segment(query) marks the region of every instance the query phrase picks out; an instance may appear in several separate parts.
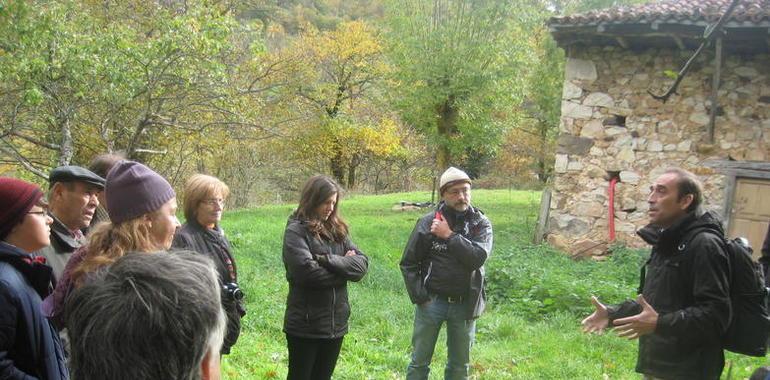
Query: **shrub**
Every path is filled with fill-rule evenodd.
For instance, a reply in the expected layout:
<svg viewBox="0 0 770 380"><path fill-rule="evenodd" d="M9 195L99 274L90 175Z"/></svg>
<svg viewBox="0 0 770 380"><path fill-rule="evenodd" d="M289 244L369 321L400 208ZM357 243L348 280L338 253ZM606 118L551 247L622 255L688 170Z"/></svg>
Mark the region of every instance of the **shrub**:
<svg viewBox="0 0 770 380"><path fill-rule="evenodd" d="M491 304L497 307L510 308L515 313L531 319L541 319L547 315L559 312L566 312L578 315L584 315L591 312L590 296L595 295L604 302L613 303L635 296L638 285L639 269L647 254L642 251L619 247L615 247L609 259L604 261L585 260L577 261L545 245L522 245L499 249L489 261L487 290Z"/></svg>

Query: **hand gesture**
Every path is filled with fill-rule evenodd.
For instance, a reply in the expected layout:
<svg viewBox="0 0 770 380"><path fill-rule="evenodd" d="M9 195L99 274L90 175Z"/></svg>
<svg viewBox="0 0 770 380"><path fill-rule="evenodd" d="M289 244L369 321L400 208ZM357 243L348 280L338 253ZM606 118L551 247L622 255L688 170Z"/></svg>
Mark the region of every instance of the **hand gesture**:
<svg viewBox="0 0 770 380"><path fill-rule="evenodd" d="M591 301L595 308L594 313L582 320L581 324L585 333L594 333L601 334L605 328L607 328L609 323L609 319L607 307L599 301L597 297L591 296Z"/></svg>
<svg viewBox="0 0 770 380"><path fill-rule="evenodd" d="M649 305L641 294L637 297L637 301L642 308L642 311L634 316L618 319L612 323L616 326L614 329L620 337L624 337L630 339L635 339L641 336L649 334L655 331L659 314Z"/></svg>
<svg viewBox="0 0 770 380"><path fill-rule="evenodd" d="M451 236L452 232L442 214L437 211L436 216L433 220L431 225L430 232L434 235L442 239L447 239Z"/></svg>

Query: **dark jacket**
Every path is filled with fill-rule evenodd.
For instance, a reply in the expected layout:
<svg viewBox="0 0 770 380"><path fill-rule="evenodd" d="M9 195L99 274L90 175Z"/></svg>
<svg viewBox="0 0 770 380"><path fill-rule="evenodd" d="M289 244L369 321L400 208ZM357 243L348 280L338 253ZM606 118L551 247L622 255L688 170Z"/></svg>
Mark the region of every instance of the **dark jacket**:
<svg viewBox="0 0 770 380"><path fill-rule="evenodd" d="M724 355L722 347L722 336L728 326L731 310L729 294L730 274L730 264L721 236L708 232L699 233L688 240L688 233L697 228L708 227L723 231L719 220L708 212L698 216L694 213L689 213L672 226L663 230L648 225L637 233L652 246L651 256L645 267L645 279L641 289L646 301L658 312L658 322L654 333L640 337L636 372L667 379L718 379L724 366ZM638 313L642 310L634 301L628 301L618 307L610 307L610 320Z"/></svg>
<svg viewBox="0 0 770 380"><path fill-rule="evenodd" d="M49 213L54 221L50 228L51 229L50 238L50 245L39 250L36 254L45 257L49 266L53 269L54 281L58 281L62 276L65 266L74 252L76 250L85 244L86 238L75 238L67 227L59 220Z"/></svg>
<svg viewBox="0 0 770 380"><path fill-rule="evenodd" d="M285 314L283 331L288 335L307 338L322 338L326 339L343 337L347 332L350 307L348 301L347 282L361 280L368 270L368 258L358 250L348 237L342 242L326 241L310 232L306 221L291 217L288 221L283 240L283 257L289 289ZM344 256L348 250L354 250L357 254L353 256Z"/></svg>
<svg viewBox="0 0 770 380"><path fill-rule="evenodd" d="M34 261L32 256L17 248L4 242L0 242L0 379L29 380L39 379L60 380L69 378L63 353L57 334L41 312L41 298L49 293L51 286L51 267Z"/></svg>
<svg viewBox="0 0 770 380"><path fill-rule="evenodd" d="M758 261L761 263L764 270L765 278L765 282L766 286L770 286L770 222L768 225L768 229L765 236L764 241L761 248L761 255Z"/></svg>
<svg viewBox="0 0 770 380"><path fill-rule="evenodd" d="M456 277L468 281L464 301L467 308L467 319L476 319L483 313L485 306L484 275L484 263L491 253L493 242L493 235L491 223L479 209L470 206L461 219L456 217L454 212L442 202L437 209L445 216L450 227L455 233L446 241L431 234L430 227L436 213L430 212L419 219L405 248L400 264L402 273L410 299L415 304L422 304L430 299L430 293L444 293L440 288L445 281L431 282L431 276L440 276L444 278ZM453 267L449 273L436 273L449 266ZM439 288L428 288L428 282Z"/></svg>
<svg viewBox="0 0 770 380"><path fill-rule="evenodd" d="M218 275L222 283L237 283L237 268L230 244L218 226L213 230L203 227L193 219L184 224L176 233L172 244L173 248L193 251L209 257L214 261ZM227 330L221 352L229 355L231 347L235 345L239 336L241 328L241 318L245 315L246 311L241 301L235 299L227 293L222 294L222 303L227 315ZM228 269L228 261L232 264L232 269Z"/></svg>

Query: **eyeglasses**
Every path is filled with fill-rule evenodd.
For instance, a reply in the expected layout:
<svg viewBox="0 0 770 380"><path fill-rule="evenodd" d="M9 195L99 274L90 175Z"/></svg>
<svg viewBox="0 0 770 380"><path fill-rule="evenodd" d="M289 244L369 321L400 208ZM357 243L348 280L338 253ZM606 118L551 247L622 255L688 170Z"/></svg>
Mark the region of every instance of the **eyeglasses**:
<svg viewBox="0 0 770 380"><path fill-rule="evenodd" d="M26 214L30 214L44 216L48 215L46 210L41 210L39 211L30 211Z"/></svg>
<svg viewBox="0 0 770 380"><path fill-rule="evenodd" d="M225 200L223 199L212 198L210 199L205 199L200 202L202 203L211 206L217 205L224 206L225 202Z"/></svg>
<svg viewBox="0 0 770 380"><path fill-rule="evenodd" d="M459 189L455 190L447 191L448 194L452 196L458 196L461 194L466 195L470 194L470 189L468 188L466 189Z"/></svg>

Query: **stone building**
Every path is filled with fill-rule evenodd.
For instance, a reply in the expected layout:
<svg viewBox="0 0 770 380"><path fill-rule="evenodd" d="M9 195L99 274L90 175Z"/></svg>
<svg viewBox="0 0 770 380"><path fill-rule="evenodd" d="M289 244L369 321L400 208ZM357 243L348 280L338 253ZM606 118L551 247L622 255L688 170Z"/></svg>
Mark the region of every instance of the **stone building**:
<svg viewBox="0 0 770 380"><path fill-rule="evenodd" d="M650 95L664 93L674 81L677 72L699 46L708 26L714 23L730 4L730 0L669 0L632 7L619 7L551 19L549 23L552 34L567 55L561 119L552 195L547 221L546 238L552 245L579 256L601 256L608 246L613 223L616 239L632 246L644 245L634 232L647 223L649 183L668 166L679 166L695 172L705 184L706 206L724 215L730 235L748 236L755 247L760 246L770 220L770 52L770 0L742 0L724 26L724 33L701 53L673 95L664 102ZM610 193L614 183L614 218L610 224Z"/></svg>

